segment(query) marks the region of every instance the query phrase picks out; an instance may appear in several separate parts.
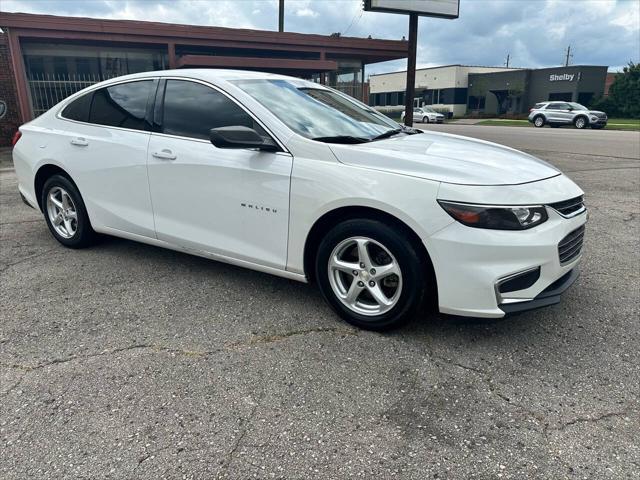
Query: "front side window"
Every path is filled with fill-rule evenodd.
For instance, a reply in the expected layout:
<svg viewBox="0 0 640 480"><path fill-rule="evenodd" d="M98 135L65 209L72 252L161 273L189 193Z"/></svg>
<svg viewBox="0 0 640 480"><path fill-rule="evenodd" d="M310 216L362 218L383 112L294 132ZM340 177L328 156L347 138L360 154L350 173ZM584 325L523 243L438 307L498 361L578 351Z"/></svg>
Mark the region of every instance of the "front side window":
<svg viewBox="0 0 640 480"><path fill-rule="evenodd" d="M244 126L255 129L262 135L266 135L263 129L256 123L252 117L234 102L217 90L201 84L183 80L167 80L164 98L164 109L162 119L162 132L167 134L208 140L210 129L228 126Z"/></svg>
<svg viewBox="0 0 640 480"><path fill-rule="evenodd" d="M150 80L145 80L120 84L100 89L94 92L89 118L89 122L102 125L140 130L146 130L148 126L145 118L147 105L154 82Z"/></svg>
<svg viewBox="0 0 640 480"><path fill-rule="evenodd" d="M388 118L367 106L328 89L317 87L303 81L276 79L238 80L232 82L268 109L292 130L307 138L325 141L336 138L353 139L360 141L368 141L384 133L397 129L399 125Z"/></svg>

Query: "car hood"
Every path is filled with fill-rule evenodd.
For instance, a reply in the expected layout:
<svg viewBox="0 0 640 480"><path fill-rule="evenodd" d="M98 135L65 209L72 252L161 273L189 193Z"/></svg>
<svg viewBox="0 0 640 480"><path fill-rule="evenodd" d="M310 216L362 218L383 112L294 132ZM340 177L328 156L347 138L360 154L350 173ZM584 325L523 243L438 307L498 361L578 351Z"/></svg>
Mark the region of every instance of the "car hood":
<svg viewBox="0 0 640 480"><path fill-rule="evenodd" d="M537 158L514 149L493 143L461 136L434 132L426 132L421 134L409 135L402 134L383 140L353 145L331 144L331 148L339 161L346 164L413 176L443 182L470 185L509 185L526 183L553 177L561 173L551 165Z"/></svg>

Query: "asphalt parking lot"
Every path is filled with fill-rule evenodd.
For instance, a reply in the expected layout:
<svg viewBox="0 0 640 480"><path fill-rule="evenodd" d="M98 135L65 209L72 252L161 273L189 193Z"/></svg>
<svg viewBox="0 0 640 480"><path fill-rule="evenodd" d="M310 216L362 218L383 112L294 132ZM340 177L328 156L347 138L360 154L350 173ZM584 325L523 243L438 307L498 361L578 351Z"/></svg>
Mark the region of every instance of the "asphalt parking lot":
<svg viewBox="0 0 640 480"><path fill-rule="evenodd" d="M71 251L54 242L40 214L21 203L9 161L0 164L0 477L4 479L47 478L308 478L497 479L627 479L640 478L640 213L640 136L637 132L589 131L438 125L429 128L494 139L531 152L561 168L585 190L590 213L582 275L557 306L498 321L424 315L407 328L386 334L358 331L341 322L322 301L315 287L120 239L108 239L91 250Z"/></svg>

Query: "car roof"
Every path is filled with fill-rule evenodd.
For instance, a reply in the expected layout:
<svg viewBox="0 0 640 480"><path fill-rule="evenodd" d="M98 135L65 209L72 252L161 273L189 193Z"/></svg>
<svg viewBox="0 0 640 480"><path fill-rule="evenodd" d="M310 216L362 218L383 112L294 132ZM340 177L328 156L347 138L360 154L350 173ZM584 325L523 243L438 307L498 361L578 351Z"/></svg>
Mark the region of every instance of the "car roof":
<svg viewBox="0 0 640 480"><path fill-rule="evenodd" d="M154 71L144 72L117 77L106 81L108 82L148 78L167 77L180 77L203 80L215 83L227 81L251 79L276 79L294 81L297 83L304 83L321 88L324 88L319 84L307 81L300 78L265 72L227 69L200 68L193 68L189 69L178 69Z"/></svg>

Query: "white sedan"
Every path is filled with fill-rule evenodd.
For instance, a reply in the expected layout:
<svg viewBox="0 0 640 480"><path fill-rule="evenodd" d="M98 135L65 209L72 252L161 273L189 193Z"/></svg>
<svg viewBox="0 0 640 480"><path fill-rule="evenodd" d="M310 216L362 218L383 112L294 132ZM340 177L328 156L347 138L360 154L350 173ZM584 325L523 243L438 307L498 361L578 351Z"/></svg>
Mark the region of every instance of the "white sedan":
<svg viewBox="0 0 640 480"><path fill-rule="evenodd" d="M419 123L443 123L445 118L443 114L437 112L431 107L423 107L419 108L413 108L413 121ZM405 115L404 110L401 115L401 121L404 121Z"/></svg>
<svg viewBox="0 0 640 480"><path fill-rule="evenodd" d="M27 204L41 211L53 236L65 247L89 247L101 233L191 253L304 282L315 281L326 300L344 319L359 327L379 330L398 326L420 312L427 301L444 313L476 317L494 317L559 302L560 294L576 279L587 217L580 188L556 168L532 156L507 147L454 135L406 129L365 105L337 91L299 79L264 73L205 69L150 72L113 79L82 90L20 128L14 139L13 157L21 194Z"/></svg>

